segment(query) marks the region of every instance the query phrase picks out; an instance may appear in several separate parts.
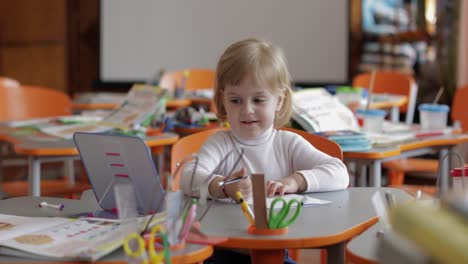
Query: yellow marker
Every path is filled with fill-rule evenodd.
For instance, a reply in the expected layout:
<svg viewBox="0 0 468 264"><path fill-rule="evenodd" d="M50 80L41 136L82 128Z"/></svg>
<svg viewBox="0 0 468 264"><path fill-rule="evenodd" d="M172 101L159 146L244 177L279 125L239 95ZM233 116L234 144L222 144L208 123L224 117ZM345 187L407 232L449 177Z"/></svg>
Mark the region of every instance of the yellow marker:
<svg viewBox="0 0 468 264"><path fill-rule="evenodd" d="M244 201L242 196L241 192L237 191L236 193L236 197L238 200L240 204L242 210L244 214L248 220L252 225L255 225L254 215L246 201Z"/></svg>

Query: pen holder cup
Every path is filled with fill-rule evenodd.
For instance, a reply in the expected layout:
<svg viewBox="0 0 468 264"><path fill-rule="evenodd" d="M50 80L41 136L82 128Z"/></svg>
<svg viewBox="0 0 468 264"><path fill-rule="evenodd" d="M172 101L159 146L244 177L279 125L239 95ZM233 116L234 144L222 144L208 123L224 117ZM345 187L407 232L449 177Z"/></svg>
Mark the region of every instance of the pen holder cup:
<svg viewBox="0 0 468 264"><path fill-rule="evenodd" d="M373 132L378 133L382 131L382 128L386 113L384 110L372 109L358 109L356 112L358 118L362 124L362 127L365 132Z"/></svg>
<svg viewBox="0 0 468 264"><path fill-rule="evenodd" d="M248 229L248 233L254 235L280 235L287 234L288 232L288 227L275 229L255 229L257 228L253 225L250 225Z"/></svg>
<svg viewBox="0 0 468 264"><path fill-rule="evenodd" d="M449 113L450 109L448 105L436 104L422 104L417 107L420 113L420 119L421 129L426 130L443 129L447 127L448 111Z"/></svg>

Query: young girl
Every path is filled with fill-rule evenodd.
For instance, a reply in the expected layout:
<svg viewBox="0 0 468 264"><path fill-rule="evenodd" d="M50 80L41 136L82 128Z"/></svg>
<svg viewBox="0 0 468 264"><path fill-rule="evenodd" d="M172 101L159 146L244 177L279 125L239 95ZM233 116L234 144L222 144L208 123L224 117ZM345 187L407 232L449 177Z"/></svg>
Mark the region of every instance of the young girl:
<svg viewBox="0 0 468 264"><path fill-rule="evenodd" d="M289 121L292 109L292 102L290 78L283 55L280 49L265 41L254 39L247 39L231 45L222 55L217 65L214 101L216 106L217 115L220 120L229 122L231 129L217 133L208 138L198 153L198 164L192 162L183 168L181 186L186 195L203 196L207 194L213 199L224 198L234 198L236 191L240 191L246 200L251 195L251 181L248 176L255 173L263 173L267 182L267 197L289 193L328 191L344 189L348 186L349 178L345 165L339 160L319 151L303 138L293 132L276 130ZM238 182L226 185L219 183L237 177L245 177Z"/></svg>

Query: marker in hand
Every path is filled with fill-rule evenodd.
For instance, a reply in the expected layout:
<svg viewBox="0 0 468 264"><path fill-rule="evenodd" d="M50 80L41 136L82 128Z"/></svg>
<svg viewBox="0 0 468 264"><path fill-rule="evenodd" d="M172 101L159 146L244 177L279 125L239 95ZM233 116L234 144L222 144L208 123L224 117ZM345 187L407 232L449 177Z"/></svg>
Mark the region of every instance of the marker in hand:
<svg viewBox="0 0 468 264"><path fill-rule="evenodd" d="M255 225L254 215L246 201L244 201L242 196L241 192L237 191L236 193L236 197L240 204L242 210L244 214L248 220L252 225Z"/></svg>
<svg viewBox="0 0 468 264"><path fill-rule="evenodd" d="M62 210L64 209L64 205L62 204L50 204L44 201L40 203L39 202L39 207L45 207L54 208L61 211Z"/></svg>

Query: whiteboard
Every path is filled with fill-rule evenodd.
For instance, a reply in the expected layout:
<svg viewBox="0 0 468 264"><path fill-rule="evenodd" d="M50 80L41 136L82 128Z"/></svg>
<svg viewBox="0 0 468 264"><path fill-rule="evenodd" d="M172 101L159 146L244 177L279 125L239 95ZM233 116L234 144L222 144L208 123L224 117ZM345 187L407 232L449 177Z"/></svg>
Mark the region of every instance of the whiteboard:
<svg viewBox="0 0 468 264"><path fill-rule="evenodd" d="M237 41L250 37L266 39L283 49L292 79L295 83L348 83L348 60L349 28L348 1L342 0L191 0L101 0L100 82L121 82L137 80L147 80L162 68L169 70L178 70L186 68L215 68L218 59L227 46Z"/></svg>

